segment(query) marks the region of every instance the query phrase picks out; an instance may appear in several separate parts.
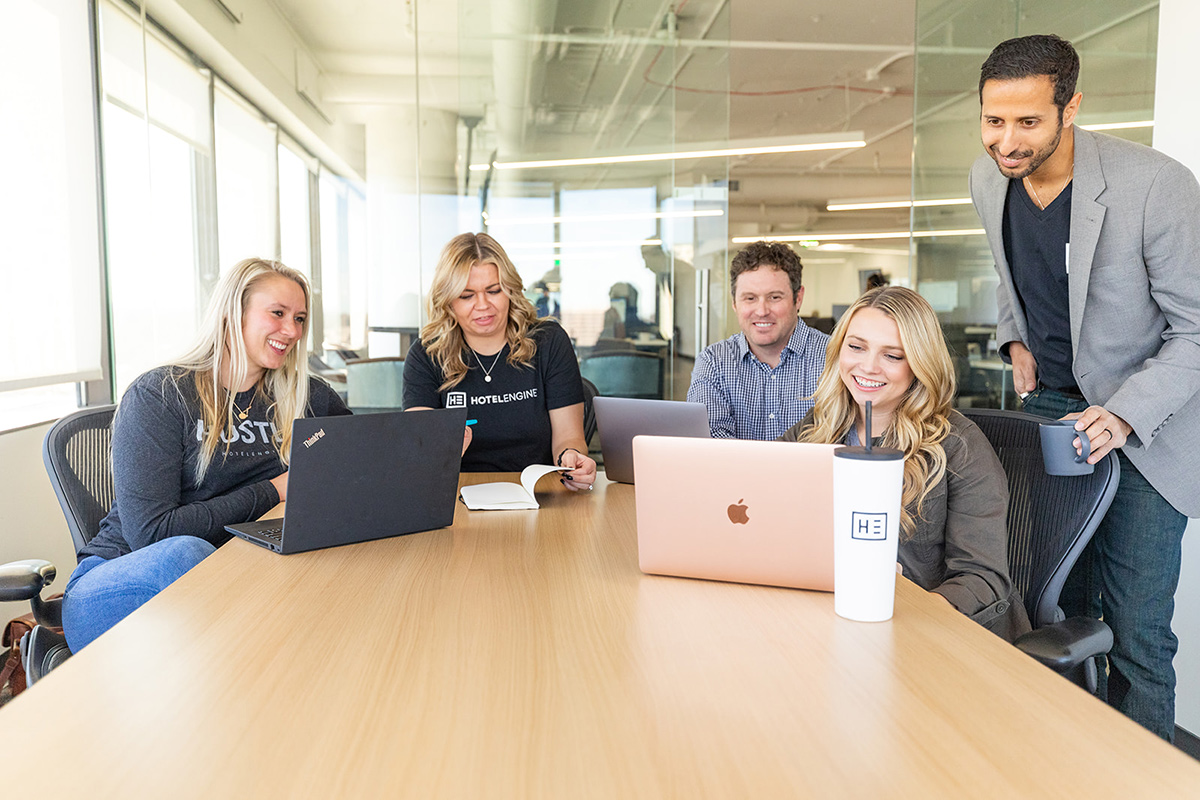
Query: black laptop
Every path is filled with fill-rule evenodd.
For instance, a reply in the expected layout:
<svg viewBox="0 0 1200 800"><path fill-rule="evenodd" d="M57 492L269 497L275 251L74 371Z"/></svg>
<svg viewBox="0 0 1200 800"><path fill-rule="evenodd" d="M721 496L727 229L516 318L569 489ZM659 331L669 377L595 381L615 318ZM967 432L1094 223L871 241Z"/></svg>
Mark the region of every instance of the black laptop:
<svg viewBox="0 0 1200 800"><path fill-rule="evenodd" d="M465 408L297 419L294 423L285 518L225 526L230 533L278 553L290 554L450 526L454 515L466 414Z"/></svg>

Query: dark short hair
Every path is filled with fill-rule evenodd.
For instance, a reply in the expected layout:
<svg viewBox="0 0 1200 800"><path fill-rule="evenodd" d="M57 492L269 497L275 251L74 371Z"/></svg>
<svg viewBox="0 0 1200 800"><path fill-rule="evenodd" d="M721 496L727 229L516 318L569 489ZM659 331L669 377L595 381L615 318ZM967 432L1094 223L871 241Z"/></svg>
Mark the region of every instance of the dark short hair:
<svg viewBox="0 0 1200 800"><path fill-rule="evenodd" d="M763 265L768 265L781 270L788 274L793 296L802 288L802 266L800 258L791 247L784 243L759 240L751 244L736 254L732 261L730 272L731 292L736 298L736 287L737 279L742 273L754 270Z"/></svg>
<svg viewBox="0 0 1200 800"><path fill-rule="evenodd" d="M979 90L981 103L984 84L990 80L1009 81L1035 76L1046 76L1051 78L1054 88L1053 101L1061 113L1074 95L1080 64L1078 55L1072 44L1056 35L1031 35L1007 40L996 46L981 67Z"/></svg>

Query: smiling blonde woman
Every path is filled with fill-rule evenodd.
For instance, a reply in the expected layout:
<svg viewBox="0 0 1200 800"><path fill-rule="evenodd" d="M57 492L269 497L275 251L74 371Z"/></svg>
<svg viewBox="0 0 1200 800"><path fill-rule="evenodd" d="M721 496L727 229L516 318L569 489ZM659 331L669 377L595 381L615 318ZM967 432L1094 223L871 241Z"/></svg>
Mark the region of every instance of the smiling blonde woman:
<svg viewBox="0 0 1200 800"><path fill-rule="evenodd" d="M79 553L80 561L66 589L63 607L64 632L72 651L78 651L205 558L230 538L223 526L253 520L286 498L292 424L297 417L348 414L348 409L324 382L307 374L306 346L310 293L305 276L277 262L247 258L228 271L218 284L194 347L175 363L143 373L124 393L114 419L112 449L115 502L96 535Z"/></svg>
<svg viewBox="0 0 1200 800"><path fill-rule="evenodd" d="M880 445L901 450L905 454L899 559L904 575L928 591L939 594L961 612L1009 640L1030 629L1024 607L1010 579L1007 564L1007 478L993 450L979 428L951 407L955 386L953 366L936 314L923 297L908 288L887 286L866 292L843 316L832 333L813 411L780 438L787 441L858 444L869 436ZM865 431L865 403L872 401L873 431Z"/></svg>

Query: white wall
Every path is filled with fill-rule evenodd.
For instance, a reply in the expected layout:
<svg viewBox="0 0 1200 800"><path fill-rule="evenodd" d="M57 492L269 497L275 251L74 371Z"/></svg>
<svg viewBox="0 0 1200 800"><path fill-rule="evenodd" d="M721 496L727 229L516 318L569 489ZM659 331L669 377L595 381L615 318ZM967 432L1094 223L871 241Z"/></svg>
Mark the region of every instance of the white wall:
<svg viewBox="0 0 1200 800"><path fill-rule="evenodd" d="M1159 10L1154 146L1185 164L1200 176L1200 152L1196 147L1196 132L1200 125L1200 108L1195 104L1194 38L1200 27L1200 4L1192 0L1161 0ZM1181 641L1175 664L1178 680L1176 721L1179 726L1193 733L1200 734L1200 539L1200 521L1191 519L1183 545L1183 567L1176 602L1174 629Z"/></svg>
<svg viewBox="0 0 1200 800"><path fill-rule="evenodd" d="M31 558L39 558L53 562L60 572L53 585L53 591L61 591L75 566L75 553L63 514L46 475L41 458L41 443L50 424L45 424L0 434L0 563ZM0 603L0 622L30 611L27 603Z"/></svg>

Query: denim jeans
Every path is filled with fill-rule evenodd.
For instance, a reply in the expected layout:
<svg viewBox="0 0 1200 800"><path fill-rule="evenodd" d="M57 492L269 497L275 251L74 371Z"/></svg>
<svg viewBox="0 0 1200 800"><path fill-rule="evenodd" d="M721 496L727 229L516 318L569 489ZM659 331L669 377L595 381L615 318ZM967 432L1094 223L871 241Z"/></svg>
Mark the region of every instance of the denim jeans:
<svg viewBox="0 0 1200 800"><path fill-rule="evenodd" d="M70 650L76 653L96 638L157 594L215 551L214 545L197 537L182 536L168 538L114 559L106 560L98 556L88 556L79 563L65 590L63 605L63 628Z"/></svg>
<svg viewBox="0 0 1200 800"><path fill-rule="evenodd" d="M1109 673L1105 684L1102 666L1100 694L1109 704L1162 738L1173 741L1176 678L1172 662L1179 643L1171 629L1175 593L1180 575L1182 538L1188 518L1173 508L1149 483L1122 452L1118 451L1121 473L1118 489L1110 508L1064 586L1060 604L1067 616L1102 617L1114 633L1114 646L1108 657ZM1053 418L1084 410L1089 404L1048 389L1035 390L1024 399L1024 411Z"/></svg>

